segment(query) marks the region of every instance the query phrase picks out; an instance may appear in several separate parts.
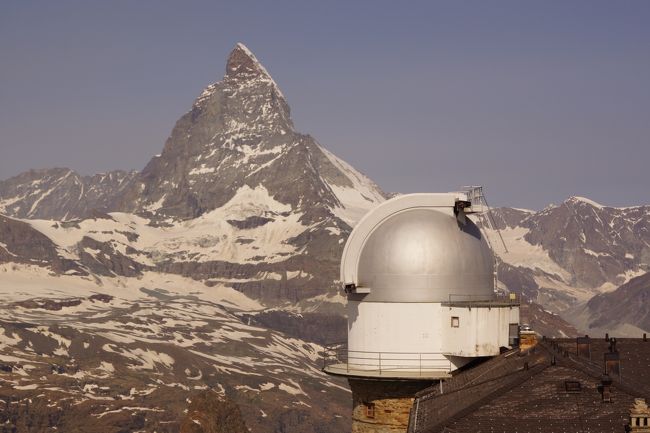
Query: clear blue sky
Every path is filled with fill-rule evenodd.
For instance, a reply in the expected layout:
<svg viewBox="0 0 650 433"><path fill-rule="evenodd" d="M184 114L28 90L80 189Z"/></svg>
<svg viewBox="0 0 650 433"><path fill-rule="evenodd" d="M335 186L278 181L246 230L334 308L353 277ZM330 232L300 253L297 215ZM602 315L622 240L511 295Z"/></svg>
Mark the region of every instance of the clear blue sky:
<svg viewBox="0 0 650 433"><path fill-rule="evenodd" d="M152 155L159 153L177 118L187 111L203 87L223 77L227 55L238 40L248 45L267 68L287 96L298 131L313 135L319 142L375 180L388 192L446 191L464 184L484 184L493 204L535 208L579 194L610 205L650 204L650 1L450 1L446 2L346 1L297 2L275 1L200 2L192 1L4 1L0 6L0 178L4 179L30 168L66 166L87 174L114 169L141 169Z"/></svg>

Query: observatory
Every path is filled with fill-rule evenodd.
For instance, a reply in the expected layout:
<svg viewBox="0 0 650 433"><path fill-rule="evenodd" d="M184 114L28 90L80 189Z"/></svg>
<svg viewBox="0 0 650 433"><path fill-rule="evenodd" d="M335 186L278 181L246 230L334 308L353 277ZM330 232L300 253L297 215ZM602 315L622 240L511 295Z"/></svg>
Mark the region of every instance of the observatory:
<svg viewBox="0 0 650 433"><path fill-rule="evenodd" d="M353 392L353 432L405 432L408 415L415 393L437 381L441 384L457 370L478 358L498 355L502 348L517 344L519 310L517 301L497 297L495 293L495 276L494 257L486 237L469 218L469 214L483 211L483 199L480 187L463 192L435 194L411 194L396 197L381 204L363 217L349 236L341 260L341 279L347 295L348 343L327 346L324 372L347 377Z"/></svg>

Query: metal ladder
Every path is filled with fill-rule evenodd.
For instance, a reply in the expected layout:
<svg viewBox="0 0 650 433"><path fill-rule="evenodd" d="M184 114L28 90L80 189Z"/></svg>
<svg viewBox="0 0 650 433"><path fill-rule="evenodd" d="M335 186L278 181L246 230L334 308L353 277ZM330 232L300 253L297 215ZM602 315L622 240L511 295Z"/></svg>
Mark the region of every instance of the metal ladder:
<svg viewBox="0 0 650 433"><path fill-rule="evenodd" d="M490 233L496 232L503 246L505 254L509 252L506 244L502 236L501 232L497 227L492 214L491 209L484 194L482 186L463 186L462 189L465 193L469 202L470 202L473 210L478 214L478 218L482 225L485 225L489 230L484 231L486 235L485 237L488 244L492 251L496 251L494 247L494 243L490 240ZM494 288L496 292L498 278L498 268L497 257L495 253L494 258Z"/></svg>

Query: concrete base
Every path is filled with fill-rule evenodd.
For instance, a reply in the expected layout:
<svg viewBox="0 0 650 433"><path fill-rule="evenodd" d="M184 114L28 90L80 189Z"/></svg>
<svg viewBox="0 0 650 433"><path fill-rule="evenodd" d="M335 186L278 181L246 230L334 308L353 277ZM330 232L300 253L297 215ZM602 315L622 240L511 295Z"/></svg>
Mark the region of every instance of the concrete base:
<svg viewBox="0 0 650 433"><path fill-rule="evenodd" d="M348 380L352 393L353 402L352 421L352 433L403 433L407 432L410 412L416 393L432 385L435 381L427 380L378 380L349 378Z"/></svg>

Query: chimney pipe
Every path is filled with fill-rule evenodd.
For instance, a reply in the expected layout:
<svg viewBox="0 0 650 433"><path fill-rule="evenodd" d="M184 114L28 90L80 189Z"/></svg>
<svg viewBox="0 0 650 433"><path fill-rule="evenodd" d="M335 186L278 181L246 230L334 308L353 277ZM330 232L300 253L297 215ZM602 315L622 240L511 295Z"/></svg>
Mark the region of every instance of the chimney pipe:
<svg viewBox="0 0 650 433"><path fill-rule="evenodd" d="M607 332L605 335L605 341L609 341L609 335Z"/></svg>
<svg viewBox="0 0 650 433"><path fill-rule="evenodd" d="M609 347L609 351L612 353L617 352L616 345L617 341L616 338L614 338L612 337L609 342L610 343Z"/></svg>
<svg viewBox="0 0 650 433"><path fill-rule="evenodd" d="M611 402L611 386L613 381L609 375L603 374L601 377L601 383L598 388L601 394L603 402Z"/></svg>
<svg viewBox="0 0 650 433"><path fill-rule="evenodd" d="M604 353L605 373L610 376L617 376L620 380L621 376L620 359L620 355L618 351L614 352L608 352Z"/></svg>
<svg viewBox="0 0 650 433"><path fill-rule="evenodd" d="M577 337L577 355L580 357L591 359L590 344L590 339L588 335L583 336L585 337Z"/></svg>

